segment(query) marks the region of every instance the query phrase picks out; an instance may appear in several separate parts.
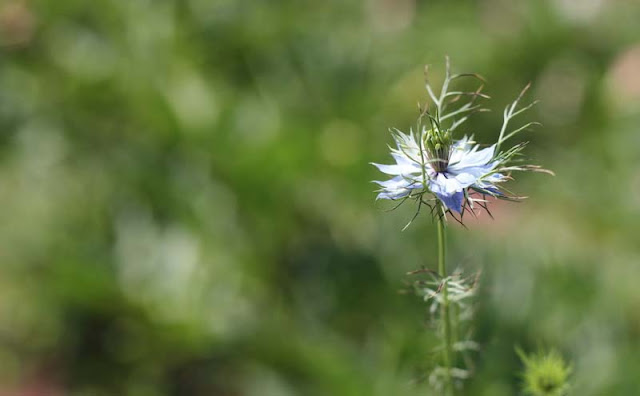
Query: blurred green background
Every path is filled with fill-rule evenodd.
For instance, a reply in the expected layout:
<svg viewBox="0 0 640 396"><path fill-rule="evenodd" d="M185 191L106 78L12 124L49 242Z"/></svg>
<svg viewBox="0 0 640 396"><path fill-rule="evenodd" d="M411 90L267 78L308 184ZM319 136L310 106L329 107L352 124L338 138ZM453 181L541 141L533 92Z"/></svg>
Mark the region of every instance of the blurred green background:
<svg viewBox="0 0 640 396"><path fill-rule="evenodd" d="M405 272L424 266L435 268L435 228L427 215L400 233L414 210L409 205L389 214L385 203L375 202L371 180L382 177L368 162L388 162L389 126L407 130L415 121L418 101L424 102L423 64L430 64L435 86L442 77L445 55L451 56L454 72L478 72L487 79L493 112L477 115L465 130L485 144L496 140L503 108L529 80L534 86L527 98L543 101L521 121L536 119L545 125L528 134L530 158L557 173L556 177L525 173L510 188L531 198L521 204L492 203L494 221L485 215L463 228L451 224L450 267L483 272L474 337L483 347L476 357L476 373L463 394L496 396L518 394L521 365L513 348L557 347L573 364L575 395L638 395L640 386L640 4L636 0L460 1L374 0L363 1L133 0L0 0L0 395L199 395L242 396L339 395L430 395L423 375L436 340L425 326L426 305L415 296L399 293L411 279Z"/></svg>

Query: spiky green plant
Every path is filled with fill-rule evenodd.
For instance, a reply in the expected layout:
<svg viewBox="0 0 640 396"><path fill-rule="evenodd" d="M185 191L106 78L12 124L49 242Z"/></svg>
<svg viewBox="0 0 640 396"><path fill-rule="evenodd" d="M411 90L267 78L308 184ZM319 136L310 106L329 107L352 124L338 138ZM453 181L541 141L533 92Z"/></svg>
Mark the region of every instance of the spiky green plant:
<svg viewBox="0 0 640 396"><path fill-rule="evenodd" d="M555 350L541 351L527 355L523 350L517 348L516 350L524 365L524 369L522 373L522 389L526 394L534 396L567 396L570 387L568 382L572 369L571 365L565 362L561 354Z"/></svg>

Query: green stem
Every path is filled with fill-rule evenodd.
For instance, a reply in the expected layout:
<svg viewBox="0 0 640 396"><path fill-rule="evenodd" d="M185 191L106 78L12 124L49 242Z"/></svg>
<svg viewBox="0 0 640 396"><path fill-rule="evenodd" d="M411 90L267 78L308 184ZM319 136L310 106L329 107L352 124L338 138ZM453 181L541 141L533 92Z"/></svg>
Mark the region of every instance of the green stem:
<svg viewBox="0 0 640 396"><path fill-rule="evenodd" d="M449 311L448 288L446 279L447 275L446 268L446 237L444 217L439 217L437 222L438 230L438 271L444 282L442 289L443 297L442 312L444 336L445 345L444 352L443 361L446 372L446 382L445 387L446 395L453 395L454 391L451 373L453 356L451 325Z"/></svg>

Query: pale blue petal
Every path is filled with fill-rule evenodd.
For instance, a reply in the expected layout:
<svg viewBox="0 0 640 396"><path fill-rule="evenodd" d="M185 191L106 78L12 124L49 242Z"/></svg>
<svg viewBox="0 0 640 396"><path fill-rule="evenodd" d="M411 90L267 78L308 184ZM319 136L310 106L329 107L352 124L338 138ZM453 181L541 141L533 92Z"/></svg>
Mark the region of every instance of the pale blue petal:
<svg viewBox="0 0 640 396"><path fill-rule="evenodd" d="M410 134L405 134L395 129L394 138L397 147L400 152L406 152L412 156L416 155L419 151L419 147L414 135L412 131Z"/></svg>
<svg viewBox="0 0 640 396"><path fill-rule="evenodd" d="M471 148L472 144L470 141L469 137L465 136L463 138L455 142L452 146L454 150L461 152L469 151Z"/></svg>
<svg viewBox="0 0 640 396"><path fill-rule="evenodd" d="M421 168L421 165L417 162L415 161L419 161L419 154L414 157L416 158L411 158L407 157L407 155L403 153L391 153L391 154L396 161L397 164L400 165L406 166L415 169L415 172L419 172Z"/></svg>
<svg viewBox="0 0 640 396"><path fill-rule="evenodd" d="M495 145L478 151L474 149L460 155L456 157L454 162L450 159L449 169L454 171L469 167L474 167L483 166L490 162L493 157L495 149ZM452 160L454 157L452 154Z"/></svg>
<svg viewBox="0 0 640 396"><path fill-rule="evenodd" d="M449 163L452 164L460 162L463 156L471 149L468 137L464 136L463 138L454 143L452 147L452 151L451 155L449 159Z"/></svg>
<svg viewBox="0 0 640 396"><path fill-rule="evenodd" d="M464 172L454 176L454 177L462 187L462 188L466 188L473 184L477 181L478 177L471 173Z"/></svg>
<svg viewBox="0 0 640 396"><path fill-rule="evenodd" d="M494 164L491 163L483 166L467 167L450 167L447 169L447 173L451 174L456 176L460 174L466 173L471 175L478 179L490 173L494 169Z"/></svg>
<svg viewBox="0 0 640 396"><path fill-rule="evenodd" d="M444 195L436 193L436 195L442 202L447 208L458 213L461 213L464 200L464 195L462 191L461 191L451 195Z"/></svg>
<svg viewBox="0 0 640 396"><path fill-rule="evenodd" d="M428 183L429 188L433 193L447 195L451 195L457 192L462 191L463 187L455 178L453 175L449 175L449 177L442 173L438 173L436 177L429 180Z"/></svg>
<svg viewBox="0 0 640 396"><path fill-rule="evenodd" d="M420 170L406 164L386 165L384 164L370 163L375 166L382 172L391 175L406 175L419 172Z"/></svg>
<svg viewBox="0 0 640 396"><path fill-rule="evenodd" d="M402 176L397 176L393 178L385 181L372 181L385 189L391 190L403 188L416 189L421 189L423 184L414 179L408 179Z"/></svg>
<svg viewBox="0 0 640 396"><path fill-rule="evenodd" d="M411 190L403 189L402 190L392 191L394 192L385 191L381 192L378 194L376 199L380 199L395 200L403 198L409 195L409 194Z"/></svg>

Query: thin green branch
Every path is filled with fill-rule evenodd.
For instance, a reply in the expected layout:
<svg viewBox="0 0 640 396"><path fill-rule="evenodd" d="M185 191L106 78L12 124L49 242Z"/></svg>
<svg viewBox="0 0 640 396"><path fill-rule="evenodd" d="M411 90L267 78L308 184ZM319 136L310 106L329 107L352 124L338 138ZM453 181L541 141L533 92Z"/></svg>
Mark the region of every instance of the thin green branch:
<svg viewBox="0 0 640 396"><path fill-rule="evenodd" d="M518 133L533 125L540 125L539 123L531 122L522 127L508 133L507 132L508 124L513 118L534 106L539 101L535 101L528 105L516 111L517 106L519 102L530 87L531 83L528 83L513 102L505 107L503 114L503 122L496 147L495 152L499 154L501 144Z"/></svg>

